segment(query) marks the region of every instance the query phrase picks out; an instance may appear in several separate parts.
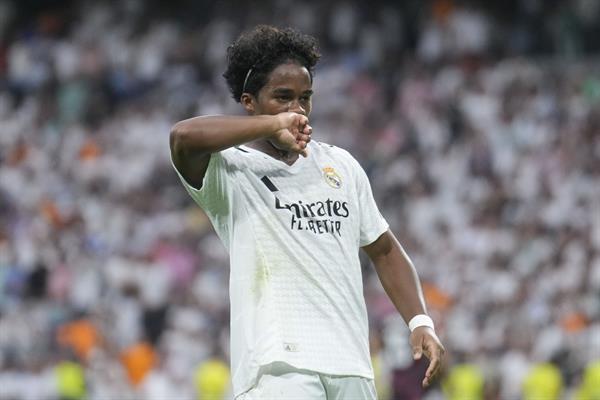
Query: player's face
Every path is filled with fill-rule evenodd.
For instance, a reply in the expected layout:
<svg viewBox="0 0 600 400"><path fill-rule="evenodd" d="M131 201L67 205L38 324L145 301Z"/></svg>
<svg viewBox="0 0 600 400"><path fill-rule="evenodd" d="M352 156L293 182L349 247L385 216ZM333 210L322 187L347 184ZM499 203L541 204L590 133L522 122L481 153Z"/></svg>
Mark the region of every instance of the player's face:
<svg viewBox="0 0 600 400"><path fill-rule="evenodd" d="M258 93L257 97L253 99L254 107L254 114L267 114L274 115L283 112L294 112L308 116L311 110L312 84L310 74L306 68L295 63L291 62L280 65L273 70L269 76L267 82Z"/></svg>

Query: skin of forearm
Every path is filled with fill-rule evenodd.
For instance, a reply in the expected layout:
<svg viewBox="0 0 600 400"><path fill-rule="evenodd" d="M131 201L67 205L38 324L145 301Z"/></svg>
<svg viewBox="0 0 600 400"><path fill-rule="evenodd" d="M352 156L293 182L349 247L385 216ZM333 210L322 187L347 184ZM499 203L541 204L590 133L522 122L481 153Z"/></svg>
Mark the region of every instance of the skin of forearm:
<svg viewBox="0 0 600 400"><path fill-rule="evenodd" d="M423 294L418 276L413 264L400 244L391 232L388 231L374 243L374 247L367 251L372 260L380 280L386 292L390 299L402 316L407 324L412 317L418 314L426 314L426 307Z"/></svg>
<svg viewBox="0 0 600 400"><path fill-rule="evenodd" d="M184 152L190 154L208 154L220 151L230 147L253 141L257 139L269 137L281 128L277 116L267 115L258 116L202 116L181 121L175 124L171 131L171 141L174 152L179 153Z"/></svg>

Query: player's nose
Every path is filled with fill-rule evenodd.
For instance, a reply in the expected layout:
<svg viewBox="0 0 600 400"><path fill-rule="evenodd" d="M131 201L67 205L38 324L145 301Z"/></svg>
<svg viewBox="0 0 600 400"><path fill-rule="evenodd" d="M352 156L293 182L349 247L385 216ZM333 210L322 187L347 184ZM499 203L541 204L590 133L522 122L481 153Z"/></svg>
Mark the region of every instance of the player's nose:
<svg viewBox="0 0 600 400"><path fill-rule="evenodd" d="M299 114L306 115L306 111L304 107L301 106L300 102L296 99L297 100L292 100L288 105L288 110L286 111L298 113Z"/></svg>

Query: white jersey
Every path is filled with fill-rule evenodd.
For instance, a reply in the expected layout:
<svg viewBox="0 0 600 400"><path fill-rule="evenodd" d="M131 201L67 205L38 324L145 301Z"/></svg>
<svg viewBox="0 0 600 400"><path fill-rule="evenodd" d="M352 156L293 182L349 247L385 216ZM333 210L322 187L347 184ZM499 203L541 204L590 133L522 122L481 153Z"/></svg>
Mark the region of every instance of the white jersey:
<svg viewBox="0 0 600 400"><path fill-rule="evenodd" d="M236 396L251 388L255 382L259 367L275 361L285 362L297 368L333 375L352 375L373 378L369 351L367 315L363 292L359 248L373 242L388 229L388 225L377 209L366 174L355 159L346 150L313 141L308 145L308 158L301 157L291 166L249 147L241 146L212 154L201 190L197 190L180 177L190 195L205 211L230 255L231 357L233 388Z"/></svg>

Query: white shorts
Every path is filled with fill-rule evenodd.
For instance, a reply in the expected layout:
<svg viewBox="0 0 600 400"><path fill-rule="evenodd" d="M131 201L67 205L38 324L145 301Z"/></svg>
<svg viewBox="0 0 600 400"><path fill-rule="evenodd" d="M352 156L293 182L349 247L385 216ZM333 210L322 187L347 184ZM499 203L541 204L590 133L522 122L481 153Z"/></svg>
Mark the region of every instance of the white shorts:
<svg viewBox="0 0 600 400"><path fill-rule="evenodd" d="M236 397L236 400L366 400L376 400L377 396L373 380L356 376L339 376L322 374L311 371L295 368L283 362L275 362L260 368L257 383L248 391Z"/></svg>

